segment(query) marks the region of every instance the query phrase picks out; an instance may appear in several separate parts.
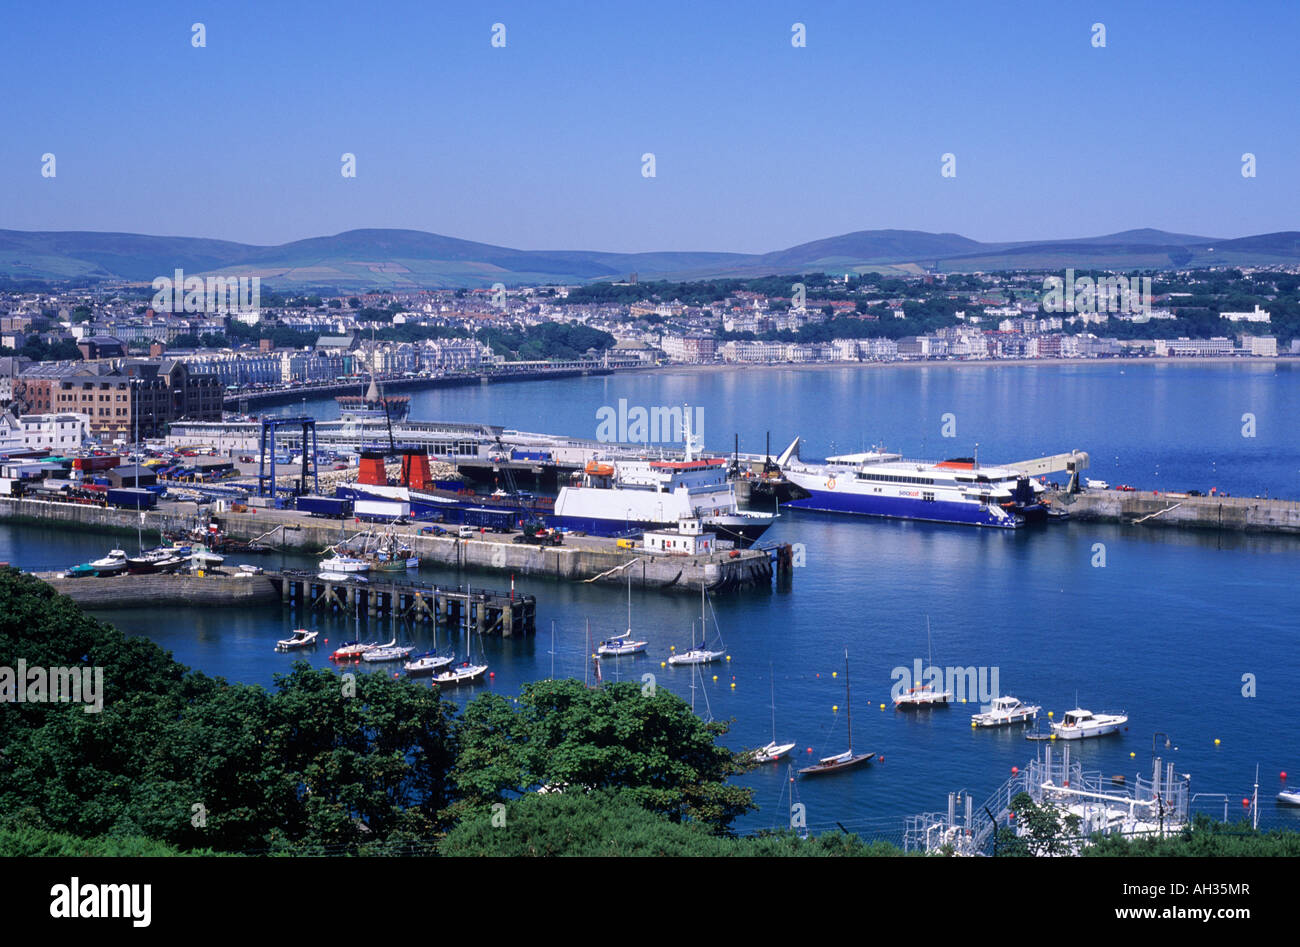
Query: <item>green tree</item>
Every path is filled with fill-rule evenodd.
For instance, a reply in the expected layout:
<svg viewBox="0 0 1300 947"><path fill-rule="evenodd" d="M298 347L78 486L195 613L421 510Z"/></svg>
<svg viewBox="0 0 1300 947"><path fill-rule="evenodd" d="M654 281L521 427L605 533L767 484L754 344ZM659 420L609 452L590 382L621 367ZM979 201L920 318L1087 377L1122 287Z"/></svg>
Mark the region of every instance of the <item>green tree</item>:
<svg viewBox="0 0 1300 947"><path fill-rule="evenodd" d="M638 684L623 681L592 690L575 680L545 680L523 686L516 709L501 695L483 694L466 706L455 732L460 749L455 776L462 807L481 807L539 786L621 790L642 807L676 821L702 822L715 832L727 831L736 818L754 808L751 790L726 784L727 778L744 770L743 758L714 741L729 728L726 723L701 721L683 700L661 687L646 695Z"/></svg>

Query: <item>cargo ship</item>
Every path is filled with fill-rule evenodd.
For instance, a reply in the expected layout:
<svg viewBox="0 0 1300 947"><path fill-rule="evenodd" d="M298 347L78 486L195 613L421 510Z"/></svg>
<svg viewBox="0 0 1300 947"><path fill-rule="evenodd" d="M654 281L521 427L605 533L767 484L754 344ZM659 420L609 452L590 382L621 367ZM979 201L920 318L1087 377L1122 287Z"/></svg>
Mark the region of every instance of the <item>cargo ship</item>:
<svg viewBox="0 0 1300 947"><path fill-rule="evenodd" d="M955 458L935 463L912 461L879 447L867 452L830 457L820 463L805 463L798 459L798 438L782 457L782 469L787 479L810 494L805 498L789 502L790 507L821 511L1010 529L1019 528L1029 521L1047 518L1047 509L1042 498L1045 488L1022 472L1006 468L981 465L976 457Z"/></svg>

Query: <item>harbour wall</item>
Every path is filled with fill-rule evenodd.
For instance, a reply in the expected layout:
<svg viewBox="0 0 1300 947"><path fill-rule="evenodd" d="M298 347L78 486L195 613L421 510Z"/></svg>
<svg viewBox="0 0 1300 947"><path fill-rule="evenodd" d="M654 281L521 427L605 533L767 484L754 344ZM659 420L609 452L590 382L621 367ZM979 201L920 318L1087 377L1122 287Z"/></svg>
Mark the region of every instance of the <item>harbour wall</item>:
<svg viewBox="0 0 1300 947"><path fill-rule="evenodd" d="M1149 491L1090 490L1074 495L1059 493L1051 495L1052 505L1067 511L1074 520L1124 523L1155 527L1176 527L1269 533L1300 534L1300 502L1274 499L1217 496L1197 497Z"/></svg>
<svg viewBox="0 0 1300 947"><path fill-rule="evenodd" d="M273 604L280 600L279 592L269 578L262 576L197 576L160 574L105 577L62 578L56 573L43 573L36 576L84 608L96 610L137 607L188 606L201 602L204 606L221 607Z"/></svg>
<svg viewBox="0 0 1300 947"><path fill-rule="evenodd" d="M510 535L486 533L465 539L419 533L418 527L398 527L395 531L424 561L458 569L471 568L523 575L544 575L564 580L625 584L630 570L633 583L648 589L698 591L702 582L711 590L769 588L776 567L788 581L791 572L765 550L748 549L695 556L648 554L640 550L619 548L612 538L567 536L562 547L513 543ZM185 533L203 521L191 504L163 501L158 508L144 513L80 504L6 498L0 500L0 520L134 534L140 525L151 538L164 531ZM260 541L272 549L317 554L368 529L365 524L309 516L293 511L261 509L244 513L222 512L211 517L231 539Z"/></svg>

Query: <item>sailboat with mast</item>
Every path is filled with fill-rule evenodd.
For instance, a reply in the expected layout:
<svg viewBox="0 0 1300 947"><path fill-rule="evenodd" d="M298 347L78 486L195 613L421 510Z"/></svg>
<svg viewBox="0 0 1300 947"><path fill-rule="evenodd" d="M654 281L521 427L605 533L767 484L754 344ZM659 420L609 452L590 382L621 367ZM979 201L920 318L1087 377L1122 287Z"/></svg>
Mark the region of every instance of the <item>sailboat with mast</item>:
<svg viewBox="0 0 1300 947"><path fill-rule="evenodd" d="M712 650L707 647L705 640L707 633L707 620L705 614L705 586L702 579L701 586L701 618L702 638L700 647L695 647L694 638L694 626L692 622L692 635L691 648L687 651L680 654L673 654L666 661L671 665L689 665L710 663L717 660L725 655L725 646L722 642L719 633L719 644L724 646L722 650Z"/></svg>
<svg viewBox="0 0 1300 947"><path fill-rule="evenodd" d="M775 707L774 694L774 671L771 675L772 742L756 750L754 758L756 762L763 763L775 761L786 755L795 745L794 743L778 744L776 740Z"/></svg>
<svg viewBox="0 0 1300 947"><path fill-rule="evenodd" d="M612 636L608 639L600 642L596 652L600 656L616 656L643 653L648 645L648 641L636 640L632 639L631 616L631 570L628 568L627 629L624 633Z"/></svg>
<svg viewBox="0 0 1300 947"><path fill-rule="evenodd" d="M800 775L819 775L839 771L870 762L875 757L874 753L855 754L853 749L851 705L851 691L848 668L848 652L846 648L845 653L845 680L849 746L845 752L832 756L823 758L813 765L798 770Z"/></svg>
<svg viewBox="0 0 1300 947"><path fill-rule="evenodd" d="M895 699L895 710L904 710L946 706L953 700L952 690L941 690L930 684L925 684L915 681L914 685ZM933 670L930 624L927 614L927 671Z"/></svg>
<svg viewBox="0 0 1300 947"><path fill-rule="evenodd" d="M466 654L467 660L460 665L437 674L432 679L433 684L441 685L445 684L454 685L471 682L481 677L488 669L487 663L477 664L473 663L470 642L469 619L469 610L467 602L464 609L465 621Z"/></svg>

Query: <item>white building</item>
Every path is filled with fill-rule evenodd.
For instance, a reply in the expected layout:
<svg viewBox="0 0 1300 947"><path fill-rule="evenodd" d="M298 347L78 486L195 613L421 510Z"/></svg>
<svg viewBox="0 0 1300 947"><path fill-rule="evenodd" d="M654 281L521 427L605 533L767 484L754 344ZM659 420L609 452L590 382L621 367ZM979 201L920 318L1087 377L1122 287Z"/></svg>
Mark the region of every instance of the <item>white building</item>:
<svg viewBox="0 0 1300 947"><path fill-rule="evenodd" d="M90 417L82 413L52 413L48 414L27 414L18 419L22 446L27 449L46 449L56 454L74 451L82 447L89 434Z"/></svg>
<svg viewBox="0 0 1300 947"><path fill-rule="evenodd" d="M1271 317L1269 312L1261 308L1256 304L1252 312L1223 312L1219 314L1221 318L1236 322L1270 323Z"/></svg>

